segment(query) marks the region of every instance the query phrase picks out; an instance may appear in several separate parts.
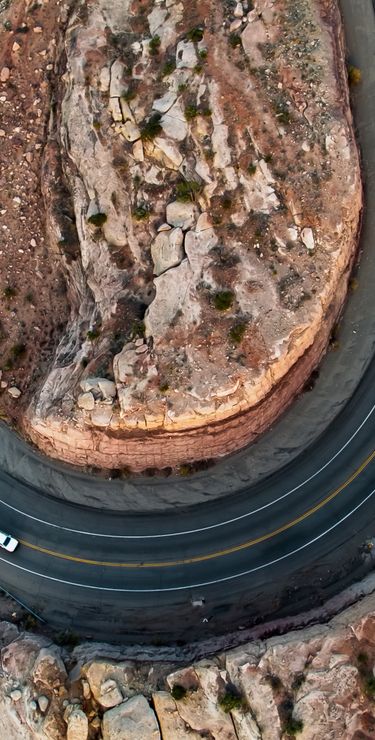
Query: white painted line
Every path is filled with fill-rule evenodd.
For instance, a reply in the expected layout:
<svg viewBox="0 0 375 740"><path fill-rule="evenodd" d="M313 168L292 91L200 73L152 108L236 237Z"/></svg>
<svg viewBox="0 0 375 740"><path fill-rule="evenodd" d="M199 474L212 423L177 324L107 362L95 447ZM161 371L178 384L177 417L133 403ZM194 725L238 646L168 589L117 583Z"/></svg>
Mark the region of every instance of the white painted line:
<svg viewBox="0 0 375 740"><path fill-rule="evenodd" d="M355 431L343 446L322 466L318 470L296 486L277 498L257 508L236 517L214 524L195 529L173 532L157 534L131 535L108 534L75 529L56 524L36 517L13 506L0 498L0 504L15 512L41 524L64 531L72 533L100 538L116 539L123 540L141 540L165 538L190 535L211 530L231 524L252 516L270 507L288 497L304 486L315 478L322 472L346 449L361 430L373 413L375 409L375 403L364 419Z"/></svg>
<svg viewBox="0 0 375 740"><path fill-rule="evenodd" d="M303 545L281 556L263 564L239 573L219 579L181 586L164 588L144 589L134 589L106 587L80 583L60 579L28 569L13 562L0 556L0 561L4 562L22 571L41 578L66 585L93 590L109 592L130 593L159 593L189 590L218 584L243 577L276 564L298 553L325 536L351 516L369 500L375 493L375 488L361 502L343 517L330 527L325 530L320 534Z"/></svg>

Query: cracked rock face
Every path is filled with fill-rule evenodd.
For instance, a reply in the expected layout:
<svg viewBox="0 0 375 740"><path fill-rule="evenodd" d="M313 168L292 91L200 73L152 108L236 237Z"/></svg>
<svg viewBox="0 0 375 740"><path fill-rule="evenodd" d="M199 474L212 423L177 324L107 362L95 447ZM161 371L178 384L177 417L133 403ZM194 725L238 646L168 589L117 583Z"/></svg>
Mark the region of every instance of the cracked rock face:
<svg viewBox="0 0 375 740"><path fill-rule="evenodd" d="M96 740L196 740L205 737L215 740L286 740L297 733L302 740L372 740L375 734L374 690L375 636L375 596L369 595L328 622L263 640L256 639L215 656L178 667L173 661L174 648L155 649L144 645L130 647L134 660L127 659L128 647L91 642L79 644L71 653L56 646L44 637L18 631L15 626L0 621L1 658L0 687L1 730L5 738L28 740ZM186 646L180 653L197 649L197 643L194 648Z"/></svg>
<svg viewBox="0 0 375 740"><path fill-rule="evenodd" d="M189 0L152 2L94 2L72 2L60 46L54 110L44 157L43 188L50 247L59 253L67 278L70 319L50 369L30 407L25 426L31 438L47 452L71 462L112 468L127 465L138 471L149 466L162 467L200 459L204 434L206 457L216 457L242 446L270 424L300 389L319 360L344 299L355 246L361 203L359 164L351 123L337 4L315 0L255 0L253 4Z"/></svg>

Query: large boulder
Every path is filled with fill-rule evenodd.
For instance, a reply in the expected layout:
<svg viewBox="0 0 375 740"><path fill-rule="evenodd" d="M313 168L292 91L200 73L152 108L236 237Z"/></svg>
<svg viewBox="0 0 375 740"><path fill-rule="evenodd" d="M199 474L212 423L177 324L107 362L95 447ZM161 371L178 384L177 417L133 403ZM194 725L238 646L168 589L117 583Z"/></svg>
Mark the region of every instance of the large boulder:
<svg viewBox="0 0 375 740"><path fill-rule="evenodd" d="M143 695L137 695L116 707L105 712L102 724L102 732L103 740L161 740L158 724L154 713L146 699Z"/></svg>

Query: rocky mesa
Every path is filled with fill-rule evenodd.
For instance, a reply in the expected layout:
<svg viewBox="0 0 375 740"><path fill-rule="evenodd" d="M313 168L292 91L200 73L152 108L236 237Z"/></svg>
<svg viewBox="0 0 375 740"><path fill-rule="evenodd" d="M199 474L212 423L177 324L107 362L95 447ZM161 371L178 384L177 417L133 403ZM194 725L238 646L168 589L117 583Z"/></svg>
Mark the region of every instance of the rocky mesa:
<svg viewBox="0 0 375 740"><path fill-rule="evenodd" d="M21 319L16 278L4 286L4 338L11 336L18 318L18 340L3 368L3 392L8 410L19 404L19 422L31 440L50 455L75 464L136 470L174 466L223 455L244 446L272 423L304 385L323 354L345 298L356 247L362 200L359 161L352 127L340 16L335 0L261 0L217 3L213 0L99 0L16 4L11 11L25 14L0 34L7 35L1 89L10 113L17 116L16 94L30 73L27 58L49 29L49 47L36 52L47 76L39 104L45 127L40 148L31 153L42 197L37 214L45 223L39 266L43 316L52 337L42 364L29 346L39 301L35 288ZM2 211L7 241L15 224L21 241L30 225L18 193ZM25 272L38 253L39 241L22 255ZM2 168L9 183L9 199L17 182L13 170ZM2 252L6 276L17 248ZM29 360L34 370L31 385L22 371ZM20 121L18 137L27 136L28 119ZM5 148L15 134L3 129Z"/></svg>
<svg viewBox="0 0 375 740"><path fill-rule="evenodd" d="M166 660L160 647L158 659L145 658L148 649L140 646L138 660L129 660L125 648L98 643L83 643L74 647L58 647L45 637L26 632L19 633L16 625L0 621L1 668L0 673L0 708L2 734L11 740L184 740L207 738L214 740L289 740L296 736L302 740L370 740L375 734L374 698L375 694L375 600L372 594L324 625L318 625L264 640L255 640L211 658L183 666ZM66 635L66 640L72 642L72 635Z"/></svg>

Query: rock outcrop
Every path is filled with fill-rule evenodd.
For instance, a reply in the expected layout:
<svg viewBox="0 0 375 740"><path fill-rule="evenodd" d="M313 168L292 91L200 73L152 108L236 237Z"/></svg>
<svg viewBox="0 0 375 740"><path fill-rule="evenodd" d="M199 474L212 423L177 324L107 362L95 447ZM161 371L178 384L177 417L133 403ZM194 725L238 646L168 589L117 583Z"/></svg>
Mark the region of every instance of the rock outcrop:
<svg viewBox="0 0 375 740"><path fill-rule="evenodd" d="M326 740L332 738L343 740L371 740L375 733L374 697L375 693L375 598L372 594L323 625L318 625L264 640L256 640L185 667L157 662L139 662L121 659L127 648L92 643L79 645L71 652L55 646L45 638L19 632L14 625L0 622L1 658L0 685L0 711L2 735L10 739L33 740L96 740L193 740L204 737L220 740L285 740L296 735L303 740ZM118 692L115 702L106 700L108 682ZM116 662L99 656L117 654L120 659Z"/></svg>
<svg viewBox="0 0 375 740"><path fill-rule="evenodd" d="M70 317L50 367L30 405L24 427L33 441L50 454L76 464L139 470L201 460L203 438L205 457L214 458L243 446L271 424L303 386L322 356L344 300L355 251L361 204L360 172L350 113L340 20L335 2L323 0L259 0L242 4L172 0L136 2L69 2L63 7L55 49L52 110L42 172L42 186L50 249L65 270Z"/></svg>

